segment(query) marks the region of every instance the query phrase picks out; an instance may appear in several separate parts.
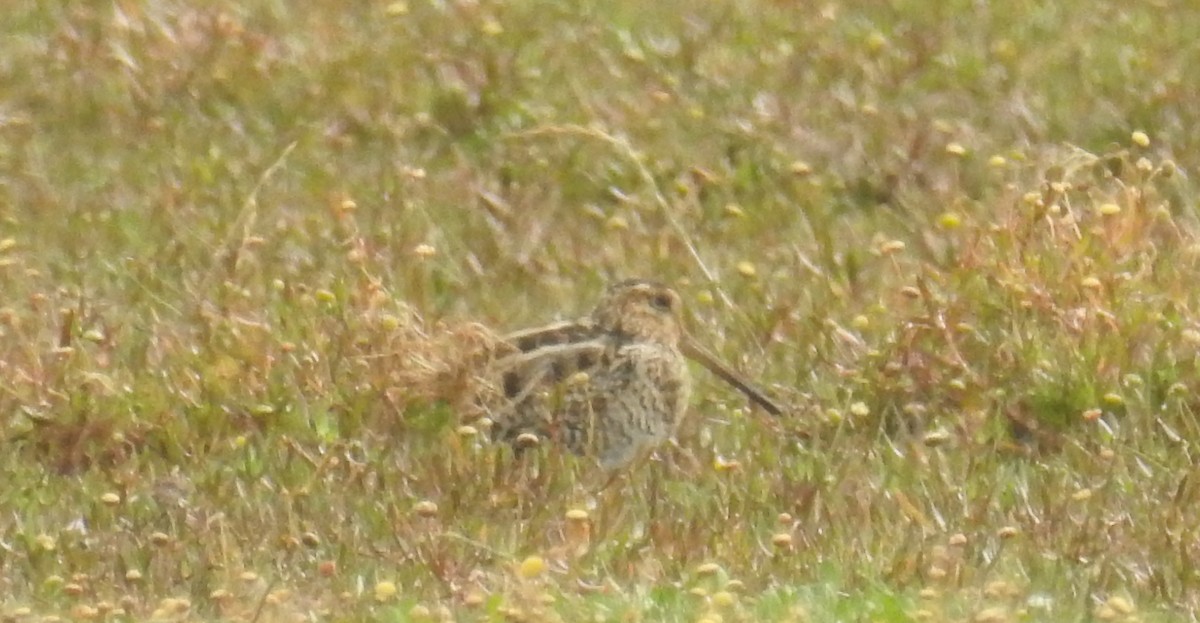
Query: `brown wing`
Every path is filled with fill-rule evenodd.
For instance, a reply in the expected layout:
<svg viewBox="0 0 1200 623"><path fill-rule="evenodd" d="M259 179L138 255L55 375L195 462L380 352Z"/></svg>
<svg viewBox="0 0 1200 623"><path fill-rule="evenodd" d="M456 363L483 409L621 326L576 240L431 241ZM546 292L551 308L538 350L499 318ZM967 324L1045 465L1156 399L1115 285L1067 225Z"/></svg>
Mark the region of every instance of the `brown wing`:
<svg viewBox="0 0 1200 623"><path fill-rule="evenodd" d="M516 353L498 359L493 365L493 372L501 391L500 403L492 409L493 439L512 442L523 433L532 433L542 437L557 437L558 416L564 395L570 389L564 386L578 372L593 372L604 359L607 348L605 340L599 339L563 343L556 337L552 339L540 339L537 346L528 351L518 349Z"/></svg>
<svg viewBox="0 0 1200 623"><path fill-rule="evenodd" d="M529 353L546 347L585 342L599 336L600 332L594 323L589 318L575 321L561 322L511 333L503 337L503 341L520 352Z"/></svg>

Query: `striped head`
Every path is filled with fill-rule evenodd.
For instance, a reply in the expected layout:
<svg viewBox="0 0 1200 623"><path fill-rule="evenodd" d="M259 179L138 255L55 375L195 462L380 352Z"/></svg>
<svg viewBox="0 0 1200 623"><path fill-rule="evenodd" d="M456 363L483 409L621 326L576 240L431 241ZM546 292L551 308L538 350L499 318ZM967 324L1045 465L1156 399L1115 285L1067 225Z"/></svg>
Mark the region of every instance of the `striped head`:
<svg viewBox="0 0 1200 623"><path fill-rule="evenodd" d="M682 300L676 292L664 284L649 280L633 279L619 282L609 287L604 296L590 316L600 330L630 339L657 343L673 348L677 348L682 338Z"/></svg>

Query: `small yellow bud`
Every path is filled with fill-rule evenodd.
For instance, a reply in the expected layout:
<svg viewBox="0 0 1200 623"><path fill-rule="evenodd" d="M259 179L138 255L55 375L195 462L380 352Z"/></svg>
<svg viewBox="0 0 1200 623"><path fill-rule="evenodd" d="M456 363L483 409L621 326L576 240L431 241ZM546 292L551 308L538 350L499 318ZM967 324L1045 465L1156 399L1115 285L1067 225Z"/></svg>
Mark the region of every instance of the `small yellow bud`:
<svg viewBox="0 0 1200 623"><path fill-rule="evenodd" d="M714 458L713 465L715 471L722 472L733 471L741 468L741 462L735 459L727 459L722 456L718 455Z"/></svg>
<svg viewBox="0 0 1200 623"><path fill-rule="evenodd" d="M34 540L35 544L41 549L45 551L54 551L57 546L55 538L49 535L43 533L36 536Z"/></svg>
<svg viewBox="0 0 1200 623"><path fill-rule="evenodd" d="M397 586L392 581L381 581L376 584L374 588L374 597L376 601L381 603L389 601L395 597L398 592Z"/></svg>
<svg viewBox="0 0 1200 623"><path fill-rule="evenodd" d="M396 315L386 314L379 317L379 326L386 331L394 331L401 326L401 320Z"/></svg>
<svg viewBox="0 0 1200 623"><path fill-rule="evenodd" d="M957 214L950 212L944 212L938 219L938 225L944 229L950 230L958 228L961 224L961 219Z"/></svg>
<svg viewBox="0 0 1200 623"><path fill-rule="evenodd" d="M726 608L732 606L736 601L736 596L728 591L716 591L711 597L712 604L717 607Z"/></svg>
<svg viewBox="0 0 1200 623"><path fill-rule="evenodd" d="M503 33L504 29L500 22L494 19L486 19L482 25L481 29L484 34L491 36L495 36Z"/></svg>
<svg viewBox="0 0 1200 623"><path fill-rule="evenodd" d="M1105 603L1120 615L1131 615L1136 609L1134 604L1125 598L1120 596L1111 596Z"/></svg>
<svg viewBox="0 0 1200 623"><path fill-rule="evenodd" d="M942 445L951 439L950 433L944 429L939 429L926 433L923 438L923 441L926 446L933 447L937 447Z"/></svg>
<svg viewBox="0 0 1200 623"><path fill-rule="evenodd" d="M526 558L518 565L518 575L525 579L532 579L538 577L545 571L546 567L544 559L539 556L534 555Z"/></svg>
<svg viewBox="0 0 1200 623"><path fill-rule="evenodd" d="M878 31L874 31L868 35L866 42L867 49L872 52L878 52L887 46L888 41L885 35Z"/></svg>
<svg viewBox="0 0 1200 623"><path fill-rule="evenodd" d="M812 173L812 168L809 163L802 161L794 161L789 165L789 169L792 174L798 177L805 177Z"/></svg>

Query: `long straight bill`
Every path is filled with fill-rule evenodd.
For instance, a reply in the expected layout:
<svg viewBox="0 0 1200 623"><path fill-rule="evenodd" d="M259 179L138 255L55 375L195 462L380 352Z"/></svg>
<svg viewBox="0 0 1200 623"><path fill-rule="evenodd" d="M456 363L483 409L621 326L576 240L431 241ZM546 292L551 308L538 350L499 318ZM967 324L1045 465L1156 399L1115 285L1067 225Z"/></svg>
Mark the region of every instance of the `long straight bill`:
<svg viewBox="0 0 1200 623"><path fill-rule="evenodd" d="M685 336L681 341L681 349L684 355L699 363L711 372L742 392L753 402L760 406L773 416L780 416L784 410L776 403L766 396L763 391L751 385L731 370L714 356L703 349L690 338Z"/></svg>

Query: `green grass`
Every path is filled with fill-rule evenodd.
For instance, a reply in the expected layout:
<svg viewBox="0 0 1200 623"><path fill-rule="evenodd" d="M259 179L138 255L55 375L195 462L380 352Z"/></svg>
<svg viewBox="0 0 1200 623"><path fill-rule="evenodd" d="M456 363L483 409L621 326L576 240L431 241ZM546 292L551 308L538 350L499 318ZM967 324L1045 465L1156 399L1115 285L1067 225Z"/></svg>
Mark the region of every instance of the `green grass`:
<svg viewBox="0 0 1200 623"><path fill-rule="evenodd" d="M484 2L17 3L0 22L0 471L0 620L262 620L1157 621L1194 619L1200 608L1200 495L1192 447L1199 440L1200 254L1199 11L1188 2L580 3ZM676 285L688 303L690 331L788 406L788 416L773 421L698 369L698 394L677 446L597 494L595 468L551 448L518 460L488 443L458 393L483 325L504 331L585 312L606 281L652 275Z"/></svg>

